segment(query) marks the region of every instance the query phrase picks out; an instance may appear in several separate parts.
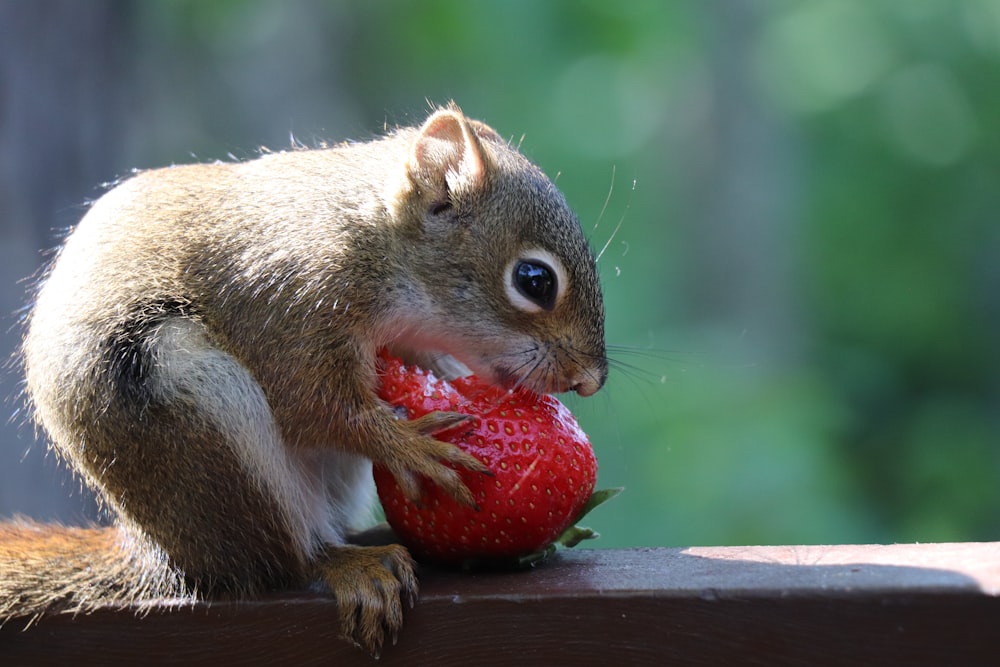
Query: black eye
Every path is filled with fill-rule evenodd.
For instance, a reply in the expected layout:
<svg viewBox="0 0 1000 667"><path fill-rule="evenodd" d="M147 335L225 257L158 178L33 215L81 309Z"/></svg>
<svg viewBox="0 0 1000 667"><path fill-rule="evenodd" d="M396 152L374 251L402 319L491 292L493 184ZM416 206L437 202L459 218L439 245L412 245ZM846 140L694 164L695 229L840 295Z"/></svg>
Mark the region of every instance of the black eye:
<svg viewBox="0 0 1000 667"><path fill-rule="evenodd" d="M543 263L534 260L530 261L524 260L519 262L514 266L513 281L518 292L544 310L550 310L554 308L558 288L556 277L552 269Z"/></svg>

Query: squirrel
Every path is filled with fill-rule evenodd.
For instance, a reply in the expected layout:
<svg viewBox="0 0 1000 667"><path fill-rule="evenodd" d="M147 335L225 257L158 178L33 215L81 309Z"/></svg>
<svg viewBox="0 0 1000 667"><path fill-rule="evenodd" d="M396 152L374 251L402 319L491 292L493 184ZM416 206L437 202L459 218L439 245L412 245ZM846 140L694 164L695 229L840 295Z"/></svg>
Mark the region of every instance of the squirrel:
<svg viewBox="0 0 1000 667"><path fill-rule="evenodd" d="M34 420L47 434L54 450L96 493L115 519L112 527L66 527L15 519L0 524L0 622L108 607L139 608L152 602L247 598L266 591L319 585L335 597L344 636L374 654L400 631L404 605L418 594L414 563L402 545L360 546L348 542L375 504L371 462L387 466L411 498L419 498L422 483L435 483L471 506L474 500L452 465L486 473L482 462L430 435L469 416L438 412L414 421L399 420L376 395L378 349L386 347L405 358L445 368L465 368L497 386L592 395L607 378L603 301L594 254L563 196L543 172L486 124L467 118L453 102L433 110L419 127L399 128L371 141L263 154L249 161L175 166L134 173L99 197L65 241L37 289L26 323L21 355Z"/></svg>

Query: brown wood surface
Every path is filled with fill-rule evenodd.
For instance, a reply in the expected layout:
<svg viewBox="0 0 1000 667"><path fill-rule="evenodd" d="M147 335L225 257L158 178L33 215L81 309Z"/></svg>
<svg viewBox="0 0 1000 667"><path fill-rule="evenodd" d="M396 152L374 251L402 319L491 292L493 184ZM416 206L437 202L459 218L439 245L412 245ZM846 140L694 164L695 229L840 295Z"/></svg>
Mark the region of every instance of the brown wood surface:
<svg viewBox="0 0 1000 667"><path fill-rule="evenodd" d="M857 664L1000 665L1000 543L874 546L747 547L570 551L529 572L477 574L424 570L421 599L408 616L397 646L386 647L379 664L338 637L334 607L328 598L308 593L282 594L254 602L204 604L178 609L155 607L143 618L131 612L98 612L88 616L48 618L24 632L14 622L0 629L0 665L64 664L69 665L232 665L255 664L296 665L659 665L663 664L832 665Z"/></svg>

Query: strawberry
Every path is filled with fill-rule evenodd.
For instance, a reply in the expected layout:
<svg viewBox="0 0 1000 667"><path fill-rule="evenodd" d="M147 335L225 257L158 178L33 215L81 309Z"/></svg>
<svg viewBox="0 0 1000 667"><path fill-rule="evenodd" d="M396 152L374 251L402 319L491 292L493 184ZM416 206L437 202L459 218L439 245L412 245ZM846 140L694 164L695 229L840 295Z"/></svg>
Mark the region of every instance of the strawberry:
<svg viewBox="0 0 1000 667"><path fill-rule="evenodd" d="M561 536L566 547L595 534L587 529L570 528L590 501L596 480L597 464L590 442L568 410L556 398L519 389L511 391L487 385L473 376L448 383L418 368L404 366L401 361L383 353L379 396L410 420L435 411L449 411L472 415L474 419L434 435L475 456L489 467L492 477L456 467L479 507L460 504L438 486L425 482L419 505L408 500L387 468L375 465L374 476L387 521L417 558L447 564L513 561L533 562L551 553L554 541ZM593 494L598 502L610 496Z"/></svg>

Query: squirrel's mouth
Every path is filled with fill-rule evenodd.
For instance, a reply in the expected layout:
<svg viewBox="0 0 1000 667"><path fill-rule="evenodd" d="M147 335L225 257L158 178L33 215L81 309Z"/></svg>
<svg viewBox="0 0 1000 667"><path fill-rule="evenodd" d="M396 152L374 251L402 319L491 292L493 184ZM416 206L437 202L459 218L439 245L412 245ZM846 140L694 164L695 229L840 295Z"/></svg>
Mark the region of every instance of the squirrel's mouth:
<svg viewBox="0 0 1000 667"><path fill-rule="evenodd" d="M497 385L509 390L521 388L539 394L554 394L573 391L582 396L590 396L600 388L600 384L589 381L589 373L580 373L583 379L578 380L573 378L564 377L558 373L530 373L526 375L516 373L502 366L496 366L492 369L492 382Z"/></svg>
<svg viewBox="0 0 1000 667"><path fill-rule="evenodd" d="M445 352L430 350L420 350L394 345L389 350L405 362L431 372L438 378L448 381L475 374L480 380L507 390L523 389L540 394L553 394L567 392L575 392L582 396L590 396L602 387L606 372L602 374L599 370L573 366L567 367L558 363L523 363L517 368L512 368L502 363L489 363L484 366L471 367L453 355Z"/></svg>
<svg viewBox="0 0 1000 667"><path fill-rule="evenodd" d="M540 394L554 394L566 392L574 392L584 397L592 395L602 387L606 378L606 371L598 367L587 367L582 365L561 363L555 360L547 359L532 364L527 372L516 372L502 365L496 365L491 368L492 382L507 389L522 388Z"/></svg>
<svg viewBox="0 0 1000 667"><path fill-rule="evenodd" d="M523 388L539 393L551 393L551 389L539 391L531 380L507 368L501 364L493 364L477 369L473 369L451 354L435 351L407 349L392 345L390 352L408 364L417 366L423 370L432 373L438 378L449 382L458 378L474 375L484 382L508 390Z"/></svg>
<svg viewBox="0 0 1000 667"><path fill-rule="evenodd" d="M429 350L417 350L397 345L392 345L388 347L391 353L408 364L417 366L423 370L431 372L441 380L449 381L475 373L467 365L452 355L444 352Z"/></svg>
<svg viewBox="0 0 1000 667"><path fill-rule="evenodd" d="M523 385L523 379L507 369L502 367L492 367L492 378L495 384L509 390L517 387Z"/></svg>

